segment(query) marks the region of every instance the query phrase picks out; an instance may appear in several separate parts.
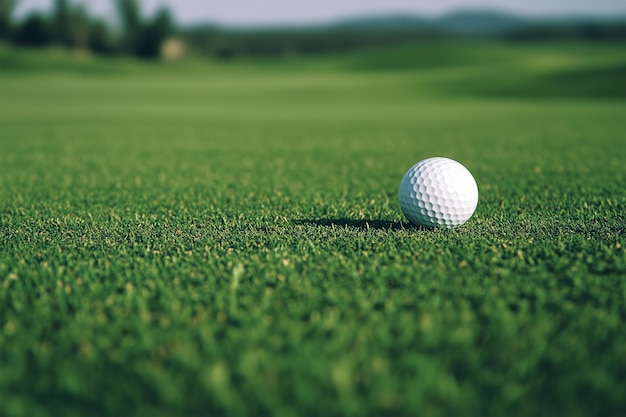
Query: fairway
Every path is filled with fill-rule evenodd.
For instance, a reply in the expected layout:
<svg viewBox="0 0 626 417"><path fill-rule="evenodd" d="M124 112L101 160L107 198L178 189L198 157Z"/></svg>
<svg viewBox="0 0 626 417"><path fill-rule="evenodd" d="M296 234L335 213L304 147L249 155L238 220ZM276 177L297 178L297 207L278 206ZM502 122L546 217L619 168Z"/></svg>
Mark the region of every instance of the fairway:
<svg viewBox="0 0 626 417"><path fill-rule="evenodd" d="M482 43L413 46L343 56L225 63L185 62L164 65L66 55L0 50L0 259L0 416L196 416L200 415L301 416L451 416L618 416L626 410L626 84L626 55L622 45L509 45ZM477 211L465 225L450 230L412 227L400 210L396 195L403 175L416 161L433 156L453 157L472 171L480 190Z"/></svg>

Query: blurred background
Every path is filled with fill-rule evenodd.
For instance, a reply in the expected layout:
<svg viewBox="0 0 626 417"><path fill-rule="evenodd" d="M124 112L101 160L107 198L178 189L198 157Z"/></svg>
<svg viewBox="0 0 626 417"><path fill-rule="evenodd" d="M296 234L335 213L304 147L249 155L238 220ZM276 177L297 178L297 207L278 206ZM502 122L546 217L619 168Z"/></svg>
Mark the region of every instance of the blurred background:
<svg viewBox="0 0 626 417"><path fill-rule="evenodd" d="M417 42L439 42L454 39L490 39L505 42L583 41L588 42L626 42L626 2L618 0L533 1L521 2L510 0L449 0L435 3L402 0L384 1L380 0L335 2L326 0L313 3L278 0L259 2L244 0L229 2L212 1L120 0L73 1L69 0L0 0L0 42L21 48L63 48L106 56L131 55L146 59L162 59L174 60L186 57L208 57L219 60L235 59L243 57L270 58L328 54Z"/></svg>

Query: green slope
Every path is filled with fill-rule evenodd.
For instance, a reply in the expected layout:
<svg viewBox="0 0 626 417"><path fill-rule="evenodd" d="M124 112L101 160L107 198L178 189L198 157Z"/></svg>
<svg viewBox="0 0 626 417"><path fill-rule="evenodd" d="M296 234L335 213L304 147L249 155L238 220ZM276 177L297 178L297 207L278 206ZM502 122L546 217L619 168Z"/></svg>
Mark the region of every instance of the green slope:
<svg viewBox="0 0 626 417"><path fill-rule="evenodd" d="M348 70L363 72L408 72L421 71L419 79L425 81L432 80L438 90L454 94L493 95L516 97L605 97L626 98L626 83L625 78L626 55L620 51L621 47L616 44L558 44L536 45L495 43L457 42L447 43L433 42L369 51L351 55L349 59L342 61Z"/></svg>

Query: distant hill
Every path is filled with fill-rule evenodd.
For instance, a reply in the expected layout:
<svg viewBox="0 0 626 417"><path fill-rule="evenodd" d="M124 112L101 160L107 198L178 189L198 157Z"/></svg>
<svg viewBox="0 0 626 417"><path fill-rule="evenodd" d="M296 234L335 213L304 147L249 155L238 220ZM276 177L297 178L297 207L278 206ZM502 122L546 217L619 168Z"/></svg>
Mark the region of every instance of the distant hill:
<svg viewBox="0 0 626 417"><path fill-rule="evenodd" d="M446 32L465 35L494 35L518 29L529 24L528 19L513 15L499 12L473 10L475 11L459 11L448 14L437 20L435 23L437 27Z"/></svg>
<svg viewBox="0 0 626 417"><path fill-rule="evenodd" d="M349 19L332 24L333 29L348 30L371 31L432 31L462 35L492 35L516 29L529 24L528 20L514 15L491 11L468 10L450 13L440 17L427 17L415 15L398 14L381 16L375 16Z"/></svg>
<svg viewBox="0 0 626 417"><path fill-rule="evenodd" d="M427 17L418 15L400 14L369 16L348 19L333 23L329 27L336 30L346 30L384 32L394 31L415 32L426 31L468 36L496 36L532 27L587 25L612 25L626 23L626 16L576 16L536 17L522 16L500 11L477 10L459 10L437 17Z"/></svg>

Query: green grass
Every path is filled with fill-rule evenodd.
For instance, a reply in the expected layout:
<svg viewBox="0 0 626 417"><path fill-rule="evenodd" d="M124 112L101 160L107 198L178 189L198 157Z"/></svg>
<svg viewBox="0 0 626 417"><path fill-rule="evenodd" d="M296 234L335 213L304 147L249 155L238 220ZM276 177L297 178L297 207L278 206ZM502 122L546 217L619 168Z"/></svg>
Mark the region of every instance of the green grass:
<svg viewBox="0 0 626 417"><path fill-rule="evenodd" d="M281 62L219 64L196 62L163 66L0 51L0 62L12 62L0 74L0 416L347 415L568 415L621 415L626 407L626 191L626 102L622 93L602 100L596 90L578 87L606 82L600 75L626 62L622 47L578 45L525 46L513 51L503 46L467 44L495 59L468 61L467 49L454 60L458 45L450 45L443 64L409 68L356 67L372 54ZM474 173L481 193L476 215L464 226L451 230L428 230L409 226L398 207L396 192L402 175L415 161L437 155L458 159ZM554 73L567 74L551 92L530 95L523 87L530 80L549 80Z"/></svg>

